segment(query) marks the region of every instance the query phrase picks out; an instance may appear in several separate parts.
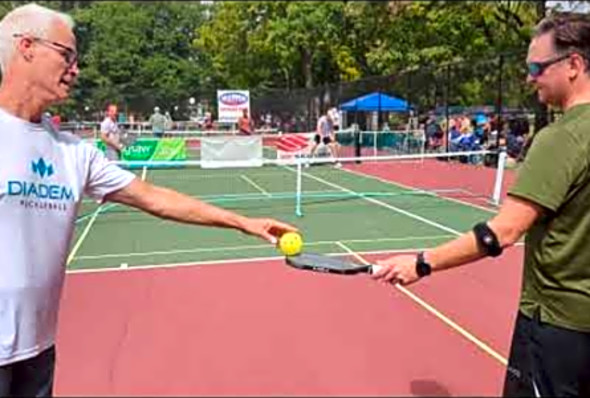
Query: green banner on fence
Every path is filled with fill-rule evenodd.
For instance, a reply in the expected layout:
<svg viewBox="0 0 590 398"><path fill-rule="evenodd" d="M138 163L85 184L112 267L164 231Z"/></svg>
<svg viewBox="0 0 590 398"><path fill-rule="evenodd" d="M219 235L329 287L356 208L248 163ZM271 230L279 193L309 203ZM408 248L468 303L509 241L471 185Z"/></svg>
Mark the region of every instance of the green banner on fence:
<svg viewBox="0 0 590 398"><path fill-rule="evenodd" d="M140 138L132 145L127 147L122 151L121 160L128 161L139 161L162 160L166 161L175 160L186 160L187 156L186 141L181 138ZM103 141L97 140L97 147L104 152L106 147Z"/></svg>

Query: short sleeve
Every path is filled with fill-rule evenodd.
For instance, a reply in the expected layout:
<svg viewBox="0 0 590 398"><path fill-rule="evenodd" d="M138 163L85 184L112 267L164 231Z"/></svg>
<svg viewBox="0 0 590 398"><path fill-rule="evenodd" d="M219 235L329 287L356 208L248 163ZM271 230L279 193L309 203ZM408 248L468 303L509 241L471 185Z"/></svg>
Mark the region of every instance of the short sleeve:
<svg viewBox="0 0 590 398"><path fill-rule="evenodd" d="M87 145L88 157L88 173L85 188L85 193L94 199L102 201L104 196L123 188L129 184L136 176L132 173L121 168L107 159L103 153L93 146Z"/></svg>
<svg viewBox="0 0 590 398"><path fill-rule="evenodd" d="M108 135L112 134L116 128L113 122L109 119L105 119L102 123L101 121L100 130L100 131L105 133Z"/></svg>
<svg viewBox="0 0 590 398"><path fill-rule="evenodd" d="M586 167L586 163L584 159L585 149L568 130L556 130L552 128L547 128L539 132L535 138L520 169L515 183L508 193L531 201L553 211L557 210L566 198L569 191Z"/></svg>

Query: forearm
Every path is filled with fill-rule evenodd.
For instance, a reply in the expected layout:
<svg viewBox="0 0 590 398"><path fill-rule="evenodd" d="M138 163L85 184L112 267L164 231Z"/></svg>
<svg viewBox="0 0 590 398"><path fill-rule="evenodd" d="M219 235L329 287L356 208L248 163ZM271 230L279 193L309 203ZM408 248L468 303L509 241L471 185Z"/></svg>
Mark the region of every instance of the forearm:
<svg viewBox="0 0 590 398"><path fill-rule="evenodd" d="M141 195L128 196L123 193L108 199L118 202L126 204L143 210L155 216L165 219L191 224L195 224L231 228L241 229L244 223L245 217L238 214L206 203L197 199L181 193L162 187L151 185L144 182L134 181L135 184L141 184L142 191Z"/></svg>
<svg viewBox="0 0 590 398"><path fill-rule="evenodd" d="M433 272L456 267L479 259L486 256L479 249L474 233L470 231L453 240L425 252L425 260L431 265Z"/></svg>
<svg viewBox="0 0 590 398"><path fill-rule="evenodd" d="M101 138L106 145L112 148L117 150L121 150L123 148L122 144L111 138L110 135L109 135L102 133L101 134Z"/></svg>
<svg viewBox="0 0 590 398"><path fill-rule="evenodd" d="M437 271L455 267L486 257L487 255L479 246L474 232L470 231L455 239L425 252L425 260L431 264L433 271ZM488 227L493 231L497 238L500 247L505 248L512 245L517 242L529 226L530 222L522 223L515 222L505 215L501 214L487 222Z"/></svg>

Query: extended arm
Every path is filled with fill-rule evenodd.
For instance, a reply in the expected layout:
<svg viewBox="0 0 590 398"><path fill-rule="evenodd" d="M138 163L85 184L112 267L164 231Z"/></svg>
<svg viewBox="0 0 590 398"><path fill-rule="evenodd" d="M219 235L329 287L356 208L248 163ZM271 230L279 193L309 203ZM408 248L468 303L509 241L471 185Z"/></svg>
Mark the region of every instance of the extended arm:
<svg viewBox="0 0 590 398"><path fill-rule="evenodd" d="M495 234L501 247L507 247L516 243L542 213L544 209L535 203L514 197L508 196L498 214L486 223ZM429 250L424 253L425 259L431 266L433 272L455 267L475 261L486 256L478 244L474 231L470 231L455 239ZM377 263L384 268L373 275L374 279L386 282L399 282L403 284L408 284L420 279L416 273L416 256L401 255L392 257Z"/></svg>
<svg viewBox="0 0 590 398"><path fill-rule="evenodd" d="M121 203L143 210L157 217L186 223L238 229L246 233L258 236L274 244L277 238L285 232L297 230L294 226L267 218L249 218L241 215L209 204L189 196L170 189L153 185L136 178L124 188L106 196L105 200Z"/></svg>

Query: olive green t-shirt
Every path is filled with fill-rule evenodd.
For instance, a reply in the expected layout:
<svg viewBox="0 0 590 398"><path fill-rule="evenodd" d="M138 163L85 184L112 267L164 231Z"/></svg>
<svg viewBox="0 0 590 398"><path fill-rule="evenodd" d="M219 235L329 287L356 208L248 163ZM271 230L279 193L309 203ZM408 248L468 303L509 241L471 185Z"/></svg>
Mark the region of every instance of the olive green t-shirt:
<svg viewBox="0 0 590 398"><path fill-rule="evenodd" d="M590 104L581 104L573 107L566 111L560 120L538 132L518 173L517 179L508 194L536 203L546 209L543 214L528 231L525 241L525 259L522 292L520 302L520 310L531 317L538 308L542 320L551 324L579 331L590 332Z"/></svg>

